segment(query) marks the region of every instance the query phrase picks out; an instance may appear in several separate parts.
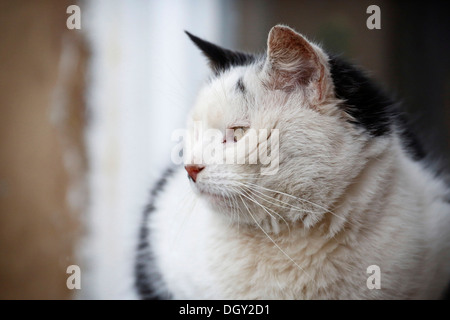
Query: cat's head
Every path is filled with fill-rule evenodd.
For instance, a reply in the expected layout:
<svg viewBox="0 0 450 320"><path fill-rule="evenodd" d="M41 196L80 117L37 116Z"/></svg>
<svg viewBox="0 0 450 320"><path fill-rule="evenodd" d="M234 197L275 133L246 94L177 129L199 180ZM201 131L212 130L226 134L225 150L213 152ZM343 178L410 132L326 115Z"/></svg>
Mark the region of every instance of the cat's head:
<svg viewBox="0 0 450 320"><path fill-rule="evenodd" d="M301 221L307 227L313 226L326 215L361 171L368 159L375 157L386 147L385 139L374 139L379 135L360 125L351 108L342 107L345 103L336 92L334 79L329 57L323 50L289 27L278 25L272 28L268 36L266 53L261 56L227 50L187 33L207 57L214 75L202 89L188 120L188 128L194 140L188 147L190 152L205 146L205 142L198 129L202 132L214 128L219 134L218 139L206 140L218 150L227 151L249 142L249 133L268 133L257 135L257 144L242 149L247 161L229 164L220 161L198 162L190 158L186 160L197 163L186 166L192 186L207 203L236 222L265 226L266 230L277 230L281 225ZM250 152L263 147L273 162L262 164L259 158L256 164L249 163ZM272 171L263 171L271 167ZM236 135L229 134L234 131Z"/></svg>

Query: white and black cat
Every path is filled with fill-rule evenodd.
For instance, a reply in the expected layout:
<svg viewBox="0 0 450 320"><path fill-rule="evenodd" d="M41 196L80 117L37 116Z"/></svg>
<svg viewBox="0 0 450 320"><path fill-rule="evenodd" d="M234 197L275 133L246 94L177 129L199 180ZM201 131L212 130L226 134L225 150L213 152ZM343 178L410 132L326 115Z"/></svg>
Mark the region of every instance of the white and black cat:
<svg viewBox="0 0 450 320"><path fill-rule="evenodd" d="M188 120L188 129L192 131L194 122L201 121L204 128L220 129L224 136L222 148L229 148L243 142L248 129L279 129L279 166L277 174L264 175L259 172L263 164L205 164L189 165L177 168L167 171L152 192L150 204L145 211L136 266L136 286L141 298L210 299L434 299L441 298L450 279L450 216L449 189L443 181L427 168L424 162L425 154L408 129L397 104L385 94L361 71L337 57L331 56L289 27L277 25L269 33L266 54L259 56L227 50L189 34L191 39L209 59L214 75L201 91ZM379 289L368 287L368 266L379 266ZM228 142L225 129L242 129L243 135ZM268 139L261 142L273 150L273 144Z"/></svg>

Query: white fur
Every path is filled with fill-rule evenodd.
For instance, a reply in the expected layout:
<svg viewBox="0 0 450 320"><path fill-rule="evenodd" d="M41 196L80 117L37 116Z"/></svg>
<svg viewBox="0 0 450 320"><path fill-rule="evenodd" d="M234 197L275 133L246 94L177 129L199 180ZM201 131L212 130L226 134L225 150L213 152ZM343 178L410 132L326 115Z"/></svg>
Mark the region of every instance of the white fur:
<svg viewBox="0 0 450 320"><path fill-rule="evenodd" d="M183 168L177 170L155 203L156 208L149 220L150 237L157 268L163 279L158 290L171 292L176 299L400 299L439 298L450 279L450 212L448 188L419 163L412 160L404 149L396 132L384 137L370 138L364 130L349 123L347 115L336 107L338 101L329 94L317 105L317 91L298 90L294 92L272 91L266 87L267 73L260 63L249 66L233 68L210 82L200 93L198 101L189 118L188 127L195 121L202 121L203 127L223 130L243 121L248 121L254 129L280 129L280 169L276 175L268 176L259 175L259 165L208 165L199 173L196 184L189 181ZM381 268L381 289L367 289L366 280L370 276L366 271L371 264ZM234 87L241 76L248 92L245 97ZM243 184L258 184L253 191L239 192ZM256 200L265 206L266 210L249 199Z"/></svg>

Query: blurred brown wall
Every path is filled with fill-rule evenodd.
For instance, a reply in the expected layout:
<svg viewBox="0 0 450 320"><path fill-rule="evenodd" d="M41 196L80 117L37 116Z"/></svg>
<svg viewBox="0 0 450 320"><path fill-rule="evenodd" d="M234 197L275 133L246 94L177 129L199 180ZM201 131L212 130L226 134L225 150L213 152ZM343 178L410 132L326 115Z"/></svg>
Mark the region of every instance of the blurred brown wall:
<svg viewBox="0 0 450 320"><path fill-rule="evenodd" d="M76 209L69 207L67 199L71 178L77 173L82 177L84 165L82 139L82 128L84 123L83 98L83 73L86 54L76 31L66 29L66 8L76 1L54 0L28 1L6 1L0 0L0 212L0 299L64 299L72 297L72 292L66 288L66 269L68 265L77 263L74 259L74 246L77 235L79 214ZM63 75L60 65L63 44L70 44L72 67L68 74ZM58 105L57 88L65 94L64 106ZM68 148L78 155L78 159L68 159ZM77 162L76 167L69 168L70 162Z"/></svg>

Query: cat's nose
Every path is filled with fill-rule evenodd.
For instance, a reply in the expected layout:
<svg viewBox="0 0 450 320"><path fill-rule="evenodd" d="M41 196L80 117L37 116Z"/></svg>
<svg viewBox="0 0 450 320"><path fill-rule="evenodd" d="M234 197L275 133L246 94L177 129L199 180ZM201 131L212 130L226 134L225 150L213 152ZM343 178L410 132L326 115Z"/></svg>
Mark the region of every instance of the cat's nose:
<svg viewBox="0 0 450 320"><path fill-rule="evenodd" d="M205 167L206 166L196 165L186 165L185 168L187 172L189 177L195 182L196 182L197 177L198 173L204 169Z"/></svg>

